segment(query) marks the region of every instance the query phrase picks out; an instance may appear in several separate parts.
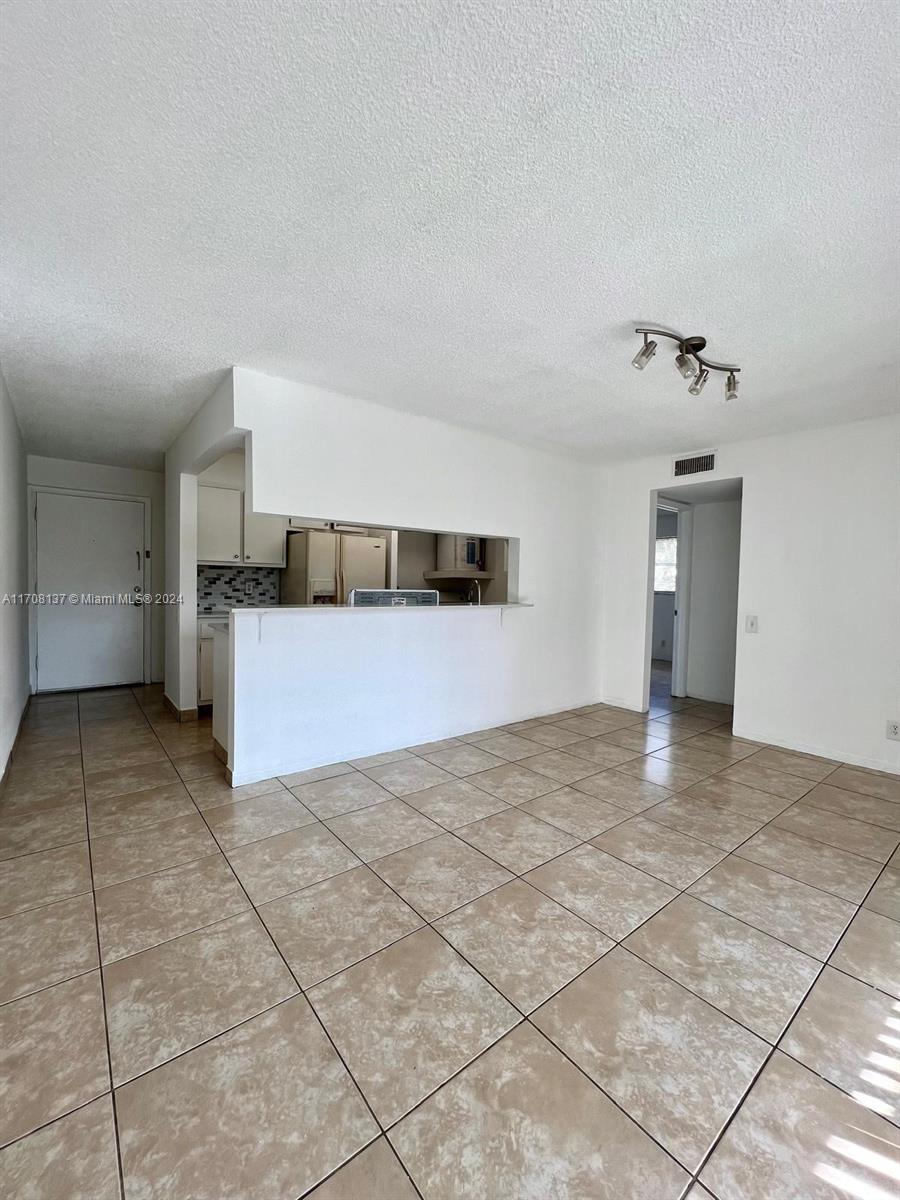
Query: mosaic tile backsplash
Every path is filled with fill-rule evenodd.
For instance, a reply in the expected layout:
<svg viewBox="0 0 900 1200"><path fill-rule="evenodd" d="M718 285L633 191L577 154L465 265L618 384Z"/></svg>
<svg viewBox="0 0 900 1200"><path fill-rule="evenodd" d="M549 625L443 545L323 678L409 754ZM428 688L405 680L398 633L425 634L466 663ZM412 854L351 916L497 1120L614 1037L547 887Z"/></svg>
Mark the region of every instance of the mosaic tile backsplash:
<svg viewBox="0 0 900 1200"><path fill-rule="evenodd" d="M275 606L279 604L279 583L280 569L275 567L225 566L197 565L198 614L206 614L233 607ZM246 584L252 585L251 594L246 593Z"/></svg>

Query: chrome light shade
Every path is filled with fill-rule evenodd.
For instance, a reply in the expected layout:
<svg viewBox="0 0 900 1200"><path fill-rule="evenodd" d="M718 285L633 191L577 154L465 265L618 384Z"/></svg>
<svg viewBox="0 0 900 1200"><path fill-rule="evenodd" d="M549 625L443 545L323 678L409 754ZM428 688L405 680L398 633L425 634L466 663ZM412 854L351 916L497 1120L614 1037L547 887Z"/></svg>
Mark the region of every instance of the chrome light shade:
<svg viewBox="0 0 900 1200"><path fill-rule="evenodd" d="M693 358L683 352L679 352L675 357L675 364L681 375L686 379L692 378L697 372L697 364Z"/></svg>
<svg viewBox="0 0 900 1200"><path fill-rule="evenodd" d="M709 372L705 369L701 368L696 375L688 389L690 394L695 396L700 394L705 386L709 376Z"/></svg>
<svg viewBox="0 0 900 1200"><path fill-rule="evenodd" d="M644 344L632 360L632 365L639 370L643 370L655 354L657 347L657 342L645 339Z"/></svg>
<svg viewBox="0 0 900 1200"><path fill-rule="evenodd" d="M732 401L738 399L738 379L733 372L728 375L726 382L726 386L725 397L726 401Z"/></svg>

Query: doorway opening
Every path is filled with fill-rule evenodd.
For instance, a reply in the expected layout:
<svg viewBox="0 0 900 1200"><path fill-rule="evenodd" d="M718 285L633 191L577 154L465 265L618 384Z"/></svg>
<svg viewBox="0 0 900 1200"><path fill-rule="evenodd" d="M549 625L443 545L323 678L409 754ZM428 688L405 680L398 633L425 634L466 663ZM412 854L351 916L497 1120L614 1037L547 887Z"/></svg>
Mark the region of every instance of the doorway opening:
<svg viewBox="0 0 900 1200"><path fill-rule="evenodd" d="M734 700L742 491L741 478L680 485L652 493L651 568L646 672L649 705L666 703L672 696L731 706Z"/></svg>

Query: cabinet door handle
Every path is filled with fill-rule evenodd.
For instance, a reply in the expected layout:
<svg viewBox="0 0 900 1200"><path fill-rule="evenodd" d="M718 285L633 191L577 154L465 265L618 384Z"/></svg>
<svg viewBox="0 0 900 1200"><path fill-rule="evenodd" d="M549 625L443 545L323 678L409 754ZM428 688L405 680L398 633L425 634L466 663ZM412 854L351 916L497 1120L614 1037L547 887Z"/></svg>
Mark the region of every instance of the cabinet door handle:
<svg viewBox="0 0 900 1200"><path fill-rule="evenodd" d="M237 559L240 557L237 553L233 555L234 560L235 559Z"/></svg>

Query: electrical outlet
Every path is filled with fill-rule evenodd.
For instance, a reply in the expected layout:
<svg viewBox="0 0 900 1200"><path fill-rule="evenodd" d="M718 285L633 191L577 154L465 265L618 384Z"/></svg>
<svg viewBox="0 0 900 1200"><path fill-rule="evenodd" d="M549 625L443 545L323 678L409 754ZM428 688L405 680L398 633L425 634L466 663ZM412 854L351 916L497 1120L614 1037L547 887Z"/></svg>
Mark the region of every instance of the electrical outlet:
<svg viewBox="0 0 900 1200"><path fill-rule="evenodd" d="M745 619L745 632L754 634L758 632L758 615L747 615Z"/></svg>
<svg viewBox="0 0 900 1200"><path fill-rule="evenodd" d="M249 582L245 582L245 588L244 586L245 595L249 596L253 594L253 583L248 581Z"/></svg>
<svg viewBox="0 0 900 1200"><path fill-rule="evenodd" d="M888 720L886 728L886 737L890 740L900 741L900 721L894 720Z"/></svg>

